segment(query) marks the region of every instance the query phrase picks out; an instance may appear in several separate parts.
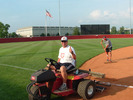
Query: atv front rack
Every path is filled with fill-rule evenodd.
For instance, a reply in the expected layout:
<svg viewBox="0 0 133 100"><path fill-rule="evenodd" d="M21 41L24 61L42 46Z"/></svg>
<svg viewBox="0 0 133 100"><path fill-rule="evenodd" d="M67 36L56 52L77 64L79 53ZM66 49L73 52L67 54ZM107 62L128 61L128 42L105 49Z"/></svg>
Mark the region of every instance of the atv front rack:
<svg viewBox="0 0 133 100"><path fill-rule="evenodd" d="M105 74L96 72L92 72L90 68L89 71L85 70L83 70L79 69L80 72L88 73L90 75L94 77L100 78L104 78L105 76Z"/></svg>

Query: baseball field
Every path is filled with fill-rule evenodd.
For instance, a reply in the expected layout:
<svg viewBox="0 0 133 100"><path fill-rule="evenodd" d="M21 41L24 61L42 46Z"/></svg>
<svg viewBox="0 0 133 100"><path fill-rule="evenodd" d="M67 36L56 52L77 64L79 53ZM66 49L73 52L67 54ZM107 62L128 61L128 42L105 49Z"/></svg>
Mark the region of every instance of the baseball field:
<svg viewBox="0 0 133 100"><path fill-rule="evenodd" d="M61 44L59 40L55 40L51 41L44 41L30 42L26 42L6 43L0 44L0 95L0 100L28 100L28 96L26 91L26 87L30 82L30 77L32 73L39 69L41 69L45 67L47 63L44 59L45 58L51 58L55 60L57 60L59 49L61 46ZM121 67L117 68L117 71L115 70L114 74L111 77L109 71L114 71L114 70L111 69L115 69L112 64L115 64L120 63L121 60L123 64L129 63L120 59L125 59L128 57L124 57L128 52L132 52L130 48L129 50L131 51L124 52L122 53L125 54L122 58L116 58L123 54L116 54L115 55L116 51L114 50L120 50L121 48L128 47L132 46L133 42L133 38L120 38L122 39L117 38L113 39L113 38L109 40L111 40L113 47L113 54L114 52L113 59L113 63L109 64L106 64L105 61L106 61L104 51L101 45L100 44L101 39L89 39L71 40L67 41L69 42L68 44L75 48L76 53L77 57L77 68L81 67L85 69L91 68L92 70L101 72L105 73L108 78L112 77L111 78L113 83L114 79L118 79L123 77L118 77L119 72L120 74ZM108 100L106 99L101 99L101 98L110 96L106 94L111 89L107 89L105 93L99 93L95 95L94 99L99 100ZM84 65L87 60L88 63L88 59L90 61L94 59L95 57L99 57L95 59L97 59L92 62L87 64L88 65ZM112 87L114 91L119 91L122 89L118 88L114 88L118 86L113 86L115 87ZM58 100L59 100L58 96L52 95L52 99L54 99L58 98ZM129 70L128 69L124 71L126 71L126 75L128 74L128 71L131 73L131 72L130 68ZM113 95L118 95L120 98L121 96L118 92ZM107 79L102 81L110 81L110 80ZM105 67L110 64L110 67ZM132 58L126 60L131 60L133 58L129 57ZM100 64L96 66L96 63ZM131 75L129 75L124 77L127 77ZM80 99L82 98L76 98L78 99L76 100ZM99 62L98 58L99 59L101 60ZM117 85L119 82L118 83L115 81ZM72 97L70 96L69 100ZM125 81L128 81L128 77L127 80ZM127 97L126 95L123 96ZM104 56L99 56L102 55ZM131 68L130 64L129 65ZM95 66L97 67L92 67ZM108 69L107 71L105 70ZM59 98L62 99L64 98Z"/></svg>

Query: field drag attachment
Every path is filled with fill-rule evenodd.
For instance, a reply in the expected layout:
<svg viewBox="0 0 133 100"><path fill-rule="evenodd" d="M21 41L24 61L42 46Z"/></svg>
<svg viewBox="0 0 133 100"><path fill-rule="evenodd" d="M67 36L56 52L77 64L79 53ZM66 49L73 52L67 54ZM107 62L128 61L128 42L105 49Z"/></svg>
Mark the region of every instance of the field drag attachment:
<svg viewBox="0 0 133 100"><path fill-rule="evenodd" d="M102 92L107 88L102 86L111 86L111 83L107 82L95 81L96 85L96 91L98 92Z"/></svg>

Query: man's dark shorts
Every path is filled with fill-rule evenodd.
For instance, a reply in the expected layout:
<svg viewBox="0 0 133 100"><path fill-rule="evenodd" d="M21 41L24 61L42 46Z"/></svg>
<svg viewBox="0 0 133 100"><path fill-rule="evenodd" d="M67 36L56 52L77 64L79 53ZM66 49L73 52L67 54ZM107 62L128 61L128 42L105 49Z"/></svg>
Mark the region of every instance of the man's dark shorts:
<svg viewBox="0 0 133 100"><path fill-rule="evenodd" d="M75 68L71 63L58 63L58 66L56 66L56 69L60 69L61 66L65 66L67 70L67 71L72 69Z"/></svg>
<svg viewBox="0 0 133 100"><path fill-rule="evenodd" d="M112 47L108 48L106 48L106 52L111 52L112 51Z"/></svg>

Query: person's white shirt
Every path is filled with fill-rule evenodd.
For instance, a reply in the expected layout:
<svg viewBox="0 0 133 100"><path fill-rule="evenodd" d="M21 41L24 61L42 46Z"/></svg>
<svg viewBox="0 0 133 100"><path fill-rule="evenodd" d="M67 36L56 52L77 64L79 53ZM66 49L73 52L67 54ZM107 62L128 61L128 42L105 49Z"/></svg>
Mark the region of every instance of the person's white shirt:
<svg viewBox="0 0 133 100"><path fill-rule="evenodd" d="M58 58L60 58L60 63L71 63L74 67L75 65L75 61L72 57L72 55L69 51L70 47L68 44L68 46L64 48L65 47L61 47L59 50L59 53ZM76 55L75 51L73 47L71 47L72 50L75 55Z"/></svg>

